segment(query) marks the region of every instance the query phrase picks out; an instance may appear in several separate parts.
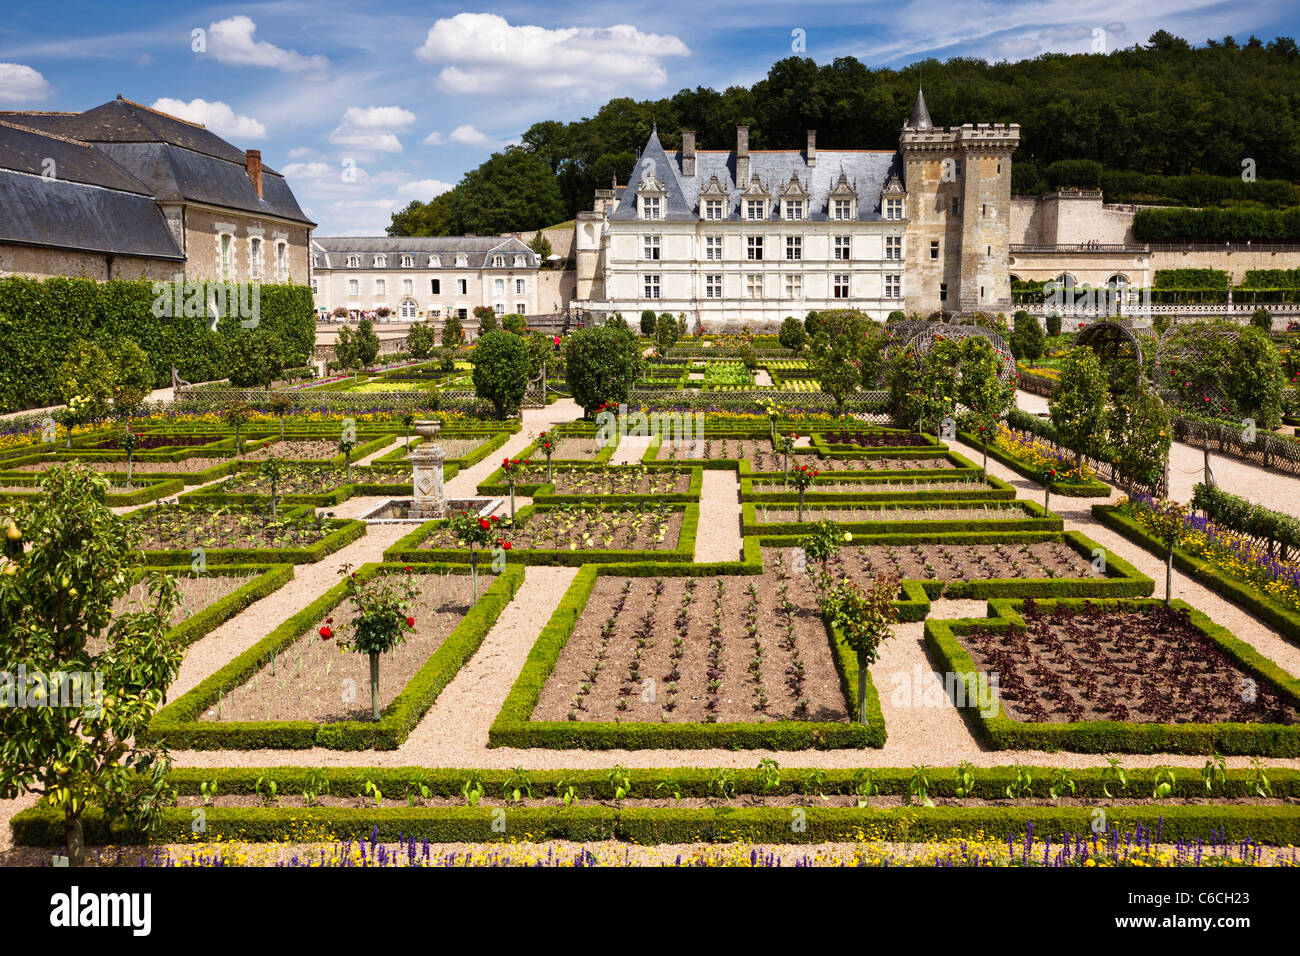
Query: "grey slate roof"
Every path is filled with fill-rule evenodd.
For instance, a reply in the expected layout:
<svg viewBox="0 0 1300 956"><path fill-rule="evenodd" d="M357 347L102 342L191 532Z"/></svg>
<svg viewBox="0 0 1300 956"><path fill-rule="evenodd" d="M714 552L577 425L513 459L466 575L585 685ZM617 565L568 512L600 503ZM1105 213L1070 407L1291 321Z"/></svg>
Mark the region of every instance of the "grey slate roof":
<svg viewBox="0 0 1300 956"><path fill-rule="evenodd" d="M506 269L514 268L513 257L518 254L527 256L527 268L539 268L539 258L524 242L512 237L470 237L456 236L434 237L313 237L312 255L320 257L317 268L346 269L347 255L354 254L361 255L361 265L353 269L374 271L373 257L380 254L387 256L385 269L400 271L414 269L428 271L428 255L439 255L441 269L455 270L455 255L467 254L469 269L490 269L491 255L498 252L507 256ZM415 258L414 267L401 267L402 254L412 254Z"/></svg>
<svg viewBox="0 0 1300 956"><path fill-rule="evenodd" d="M99 253L183 260L182 253L149 188L92 146L0 121L0 241ZM41 175L49 168L53 177Z"/></svg>
<svg viewBox="0 0 1300 956"><path fill-rule="evenodd" d="M756 174L769 195L769 218L773 218L782 192L793 174L809 194L805 218L810 221L828 221L828 194L842 173L858 195L858 220L881 220L880 193L892 172L902 175L902 165L895 150L818 150L815 165L809 167L802 150L763 150L750 152L750 177ZM622 190L611 220L636 220L637 186L651 175L665 185L666 198L662 219L669 221L699 220L699 195L715 174L728 195L727 221L742 220L741 195L744 184L735 183L736 158L734 151L696 151L696 176L683 176L680 151L668 154L653 131L626 188Z"/></svg>
<svg viewBox="0 0 1300 956"><path fill-rule="evenodd" d="M934 128L928 109L925 102L922 89L918 88L918 93L912 111L906 124L906 128L921 130L930 130Z"/></svg>
<svg viewBox="0 0 1300 956"><path fill-rule="evenodd" d="M158 200L198 202L315 225L300 208L283 176L263 166L263 197L259 197L247 174L245 153L205 128L119 97L113 101L80 113L0 112L0 120L92 144L153 191Z"/></svg>

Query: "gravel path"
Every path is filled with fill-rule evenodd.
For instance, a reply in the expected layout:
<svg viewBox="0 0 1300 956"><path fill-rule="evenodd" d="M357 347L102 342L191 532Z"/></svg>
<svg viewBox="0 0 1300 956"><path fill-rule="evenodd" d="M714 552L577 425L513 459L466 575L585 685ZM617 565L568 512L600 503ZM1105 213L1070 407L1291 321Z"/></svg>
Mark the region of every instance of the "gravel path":
<svg viewBox="0 0 1300 956"><path fill-rule="evenodd" d="M700 514L695 547L695 561L700 562L731 561L740 559L743 542L741 534L741 507L739 499L739 483L736 473L730 470L704 470L700 506Z"/></svg>

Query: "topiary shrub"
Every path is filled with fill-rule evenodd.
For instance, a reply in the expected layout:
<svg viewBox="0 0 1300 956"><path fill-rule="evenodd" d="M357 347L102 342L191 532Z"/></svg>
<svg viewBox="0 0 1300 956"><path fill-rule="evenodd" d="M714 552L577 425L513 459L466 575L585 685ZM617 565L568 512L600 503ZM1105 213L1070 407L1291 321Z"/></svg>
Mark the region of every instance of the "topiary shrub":
<svg viewBox="0 0 1300 956"><path fill-rule="evenodd" d="M480 338L487 333L499 329L499 324L496 314L490 307L484 306L478 306L473 309L473 314L478 324L478 335Z"/></svg>
<svg viewBox="0 0 1300 956"><path fill-rule="evenodd" d="M1062 328L1062 318L1060 314L1054 311L1046 313L1045 322L1048 336L1060 336Z"/></svg>
<svg viewBox="0 0 1300 956"><path fill-rule="evenodd" d="M783 322L780 328L778 338L783 348L796 352L802 351L808 340L808 335L803 323L795 317L789 316Z"/></svg>
<svg viewBox="0 0 1300 956"><path fill-rule="evenodd" d="M653 310L646 309L642 311L640 318L640 326L641 334L649 337L655 334L657 322L657 317Z"/></svg>
<svg viewBox="0 0 1300 956"><path fill-rule="evenodd" d="M501 327L503 330L517 335L521 335L525 333L527 326L526 318L522 315L515 313L505 314L501 319Z"/></svg>
<svg viewBox="0 0 1300 956"><path fill-rule="evenodd" d="M589 418L601 404L617 404L627 402L635 382L644 375L645 365L639 341L626 328L607 324L601 327L577 330L566 338L564 350L566 381L575 401L584 409L584 414Z"/></svg>
<svg viewBox="0 0 1300 956"><path fill-rule="evenodd" d="M477 396L492 403L496 415L501 418L517 414L522 404L530 376L532 362L531 351L525 339L503 330L493 330L480 337L472 353L473 373L472 378Z"/></svg>

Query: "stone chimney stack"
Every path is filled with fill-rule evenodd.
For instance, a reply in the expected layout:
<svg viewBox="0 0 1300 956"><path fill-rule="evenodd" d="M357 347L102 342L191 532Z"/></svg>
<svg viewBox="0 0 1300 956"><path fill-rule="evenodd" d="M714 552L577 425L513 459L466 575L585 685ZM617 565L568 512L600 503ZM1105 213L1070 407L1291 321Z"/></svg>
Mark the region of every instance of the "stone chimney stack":
<svg viewBox="0 0 1300 956"><path fill-rule="evenodd" d="M750 177L749 138L749 126L737 126L736 165L736 185L743 189L748 184Z"/></svg>
<svg viewBox="0 0 1300 956"><path fill-rule="evenodd" d="M816 165L816 130L807 130L806 162L807 166L811 167Z"/></svg>
<svg viewBox="0 0 1300 956"><path fill-rule="evenodd" d="M682 175L692 177L696 175L695 132L690 130L681 130L681 161Z"/></svg>
<svg viewBox="0 0 1300 956"><path fill-rule="evenodd" d="M260 150L251 149L246 151L246 167L249 178L257 192L259 199L263 197L263 171Z"/></svg>

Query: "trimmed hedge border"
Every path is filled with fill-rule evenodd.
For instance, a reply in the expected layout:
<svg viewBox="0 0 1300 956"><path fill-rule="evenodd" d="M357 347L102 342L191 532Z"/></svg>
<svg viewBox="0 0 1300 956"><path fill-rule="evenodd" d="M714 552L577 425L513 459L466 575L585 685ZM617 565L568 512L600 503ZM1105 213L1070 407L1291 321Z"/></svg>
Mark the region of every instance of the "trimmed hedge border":
<svg viewBox="0 0 1300 956"><path fill-rule="evenodd" d="M810 805L800 807L804 826L795 830L790 807L626 808L598 805L573 807L527 806L507 808L508 832L500 831L498 807L410 808L205 808L206 840L262 843L303 840L303 834L328 834L339 841L375 838L384 842L427 839L432 843L506 843L519 840L589 842L616 840L643 845L683 843L747 843L814 844L871 840L920 841L981 837L1020 844L1031 824L1035 837L1057 841L1079 838L1091 844L1093 807L939 807L827 808ZM1217 846L1247 839L1266 845L1293 846L1300 842L1300 806L1154 804L1106 807L1107 821L1123 843L1123 833L1144 830L1166 843L1201 841ZM50 807L25 809L10 820L15 845L61 847L65 841L63 819ZM131 845L146 842L142 836L117 823L107 825L101 811L89 810L84 817L85 839L91 845ZM192 808L164 808L153 843L192 843ZM1110 833L1095 838L1105 847Z"/></svg>
<svg viewBox="0 0 1300 956"><path fill-rule="evenodd" d="M143 476L135 475L132 480L133 484L138 482L141 487L115 492L111 490L106 493L104 502L107 507L128 507L142 504L181 493L184 489L184 483L178 479L149 475ZM34 497L40 492L41 476L28 473L20 473L16 475L0 474L0 485L32 486L32 493L14 492L0 494L0 502L21 502ZM109 477L125 479L125 473Z"/></svg>
<svg viewBox="0 0 1300 956"><path fill-rule="evenodd" d="M613 749L686 749L719 748L793 750L883 746L887 734L874 682L867 680L867 723L795 721L704 723L537 721L531 719L541 692L590 597L599 576L620 574L618 566L583 566L538 637L489 732L489 747ZM855 712L856 704L857 661L828 626L827 631L849 714ZM733 573L700 565L668 565L657 568L656 574L674 576Z"/></svg>
<svg viewBox="0 0 1300 956"><path fill-rule="evenodd" d="M892 521L880 520L873 521L865 520L837 521L835 527L854 534L897 534L942 532L948 530L987 531L1064 531L1064 520L1047 512L1038 503L1016 498L1010 510L1020 510L1023 516L1015 519L973 519ZM802 523L795 521L761 524L757 520L757 507L772 507L768 502L744 502L742 506L742 534L805 535L813 531L816 522L806 521ZM873 511L899 507L895 503L876 500L860 501L847 496L831 502L814 502L812 506ZM923 505L929 508L944 510L955 510L985 505L988 501L954 501L944 500Z"/></svg>
<svg viewBox="0 0 1300 956"><path fill-rule="evenodd" d="M893 477L878 475L858 475L839 471L830 476L817 476L804 495L805 503L831 503L847 501L896 503L913 502L949 502L1008 501L1016 499L1016 488L991 475L981 480L970 481L971 489L935 490L887 490L889 485L905 476L919 482L929 480L937 481L962 479L974 473L967 471L955 473L923 471L910 471ZM740 494L742 502L785 503L799 503L798 490L767 491L768 487L787 488L780 476L750 477L746 460L740 467ZM817 491L817 486L837 483L861 484L864 490L848 492ZM868 491L874 485L879 485L886 490Z"/></svg>
<svg viewBox="0 0 1300 956"><path fill-rule="evenodd" d="M511 561L531 565L576 566L599 563L639 562L693 563L699 516L699 503L687 502L674 505L673 510L682 510L683 516L677 545L671 549L617 550L586 549L572 550L517 548L511 549ZM428 538L436 528L446 524L449 519L435 519L418 526L384 552L384 561L409 563L435 561L469 564L470 557L467 548L420 548L420 544ZM528 505L517 510L517 519L526 519L536 512L566 506L550 502L542 504ZM502 524L501 536L508 537L508 525Z"/></svg>
<svg viewBox="0 0 1300 956"><path fill-rule="evenodd" d="M1052 493L1068 497L1109 497L1112 491L1110 486L1098 480L1085 483L1066 483L1058 480L1050 482L1050 489ZM990 445L988 449L988 457L1003 464L1024 477L1042 485L1043 471ZM981 448L981 439L972 433L963 431L959 435L959 439L972 448Z"/></svg>
<svg viewBox="0 0 1300 956"><path fill-rule="evenodd" d="M446 459L445 466L458 466L462 471L481 461L507 443L513 432L501 431L481 433L456 431L452 433L439 432L438 439L458 439L484 437L486 441L478 447L459 457ZM398 447L374 460L374 464L398 462L408 462L409 458L404 440L404 433L399 433L398 438ZM416 435L409 446L413 450L426 440Z"/></svg>
<svg viewBox="0 0 1300 956"><path fill-rule="evenodd" d="M294 577L294 567L291 563L270 565L222 565L196 577L254 575L248 583L191 616L168 632L168 637L186 648L253 604L275 592ZM194 575L189 566L162 568L161 570L179 577L187 577Z"/></svg>
<svg viewBox="0 0 1300 956"><path fill-rule="evenodd" d="M356 519L323 519L322 527L334 529L313 545L297 548L251 548L205 549L206 561L210 565L291 563L296 564L315 563L366 534L366 523ZM192 559L192 549L168 549L164 550L142 550L144 563L149 566L185 564ZM294 517L311 509L308 505L295 508L289 508L282 512L282 517Z"/></svg>
<svg viewBox="0 0 1300 956"><path fill-rule="evenodd" d="M1225 599L1237 605L1275 630L1290 643L1300 646L1300 614L1248 583L1225 578L1209 561L1189 553L1180 547L1174 550L1174 566ZM1166 559L1167 548L1136 521L1124 515L1114 505L1094 504L1091 509L1094 516L1104 525L1161 559Z"/></svg>
<svg viewBox="0 0 1300 956"><path fill-rule="evenodd" d="M303 504L321 507L335 506L353 497L362 496L391 496L410 495L412 491L412 481L397 482L365 481L355 479L366 477L369 466L354 466L352 470L354 481L341 484L330 490L316 493L296 493L277 495L278 501L283 504ZM233 480L233 476L214 486L207 487L184 494L182 500L208 504L264 504L269 507L270 495L255 493L228 493L223 490ZM449 480L458 473L458 466L450 465L444 469L444 480ZM256 470L254 466L245 466L239 470L247 471Z"/></svg>
<svg viewBox="0 0 1300 956"><path fill-rule="evenodd" d="M285 651L346 598L346 582L341 582L278 626L272 633L154 715L144 739L183 749L302 749L318 746L338 750L397 749L458 671L475 653L504 608L512 600L525 575L522 567L516 565L503 571L382 713L379 721L342 721L338 722L278 721L207 722L197 719L230 689L245 684L274 656ZM411 565L414 573L467 573L468 567L436 564ZM368 563L355 572L363 581L381 572L401 569L402 565Z"/></svg>
<svg viewBox="0 0 1300 956"><path fill-rule="evenodd" d="M941 670L958 675L965 689L964 714L995 750L1063 750L1084 753L1154 753L1252 755L1287 757L1300 756L1300 725L1255 724L1223 722L1207 724L1165 724L1112 721L1086 721L1063 723L1018 721L1004 715L999 700L996 714L988 717L979 710L976 696L978 673L973 660L958 637L977 625L1002 629L1025 621L1018 612L1024 600L996 599L989 602L988 619L926 620L925 640ZM1213 640L1217 647L1242 668L1273 687L1294 706L1300 706L1300 680L1296 680L1210 618L1184 602L1176 601L1172 605L1189 611L1192 624ZM1109 608L1139 607L1162 603L1154 600L1107 600L1094 603ZM1041 601L1044 610L1059 606L1082 609L1086 601L1079 599Z"/></svg>

